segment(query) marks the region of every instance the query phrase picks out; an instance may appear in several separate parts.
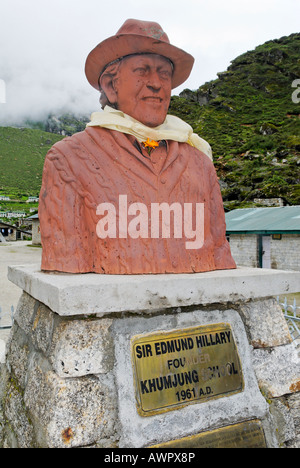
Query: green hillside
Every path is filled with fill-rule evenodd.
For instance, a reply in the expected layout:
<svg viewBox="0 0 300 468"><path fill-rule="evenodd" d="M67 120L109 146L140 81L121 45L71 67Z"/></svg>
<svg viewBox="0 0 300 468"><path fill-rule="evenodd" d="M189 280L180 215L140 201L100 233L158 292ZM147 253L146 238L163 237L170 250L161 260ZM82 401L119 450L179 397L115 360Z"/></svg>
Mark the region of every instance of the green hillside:
<svg viewBox="0 0 300 468"><path fill-rule="evenodd" d="M38 195L41 185L41 179L45 156L47 152L54 143L62 139L62 136L42 131L25 128L20 129L8 127L0 127L0 185L1 193L10 193L20 199L22 195Z"/></svg>
<svg viewBox="0 0 300 468"><path fill-rule="evenodd" d="M172 98L170 112L189 122L196 132L210 143L213 149L215 166L220 178L224 203L229 208L252 205L255 198L267 198L282 197L290 204L300 204L300 103L292 102L293 81L300 78L300 33L268 42L252 51L248 52L233 60L227 71L218 74L219 78L205 84L195 91L186 90L178 96Z"/></svg>

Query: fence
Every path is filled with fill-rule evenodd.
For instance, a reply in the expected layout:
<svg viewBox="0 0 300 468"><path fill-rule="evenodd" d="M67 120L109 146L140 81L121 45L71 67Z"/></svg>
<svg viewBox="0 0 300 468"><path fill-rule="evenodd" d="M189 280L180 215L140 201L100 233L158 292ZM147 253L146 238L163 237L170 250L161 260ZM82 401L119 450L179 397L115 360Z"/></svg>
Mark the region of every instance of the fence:
<svg viewBox="0 0 300 468"><path fill-rule="evenodd" d="M11 323L7 325L2 325L2 309L0 306L0 330L9 329L11 328L14 320L14 306L11 306L10 315Z"/></svg>
<svg viewBox="0 0 300 468"><path fill-rule="evenodd" d="M284 317L286 318L289 328L293 340L299 342L299 347L300 345L300 316L299 318L300 312L300 307L297 306L296 299L294 299L293 304L294 305L288 304L288 303L286 296L283 303L280 303L279 297L277 297L277 301L282 308L283 309Z"/></svg>

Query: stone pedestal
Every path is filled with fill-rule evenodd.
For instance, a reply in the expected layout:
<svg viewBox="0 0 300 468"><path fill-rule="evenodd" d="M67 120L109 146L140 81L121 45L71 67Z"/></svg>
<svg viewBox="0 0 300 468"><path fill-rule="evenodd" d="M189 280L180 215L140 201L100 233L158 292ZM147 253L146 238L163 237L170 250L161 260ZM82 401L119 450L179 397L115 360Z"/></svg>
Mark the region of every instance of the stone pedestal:
<svg viewBox="0 0 300 468"><path fill-rule="evenodd" d="M272 447L300 447L299 409L300 405L300 363L281 310L273 296L300 291L300 273L246 268L197 274L124 276L49 274L40 272L39 265L9 268L8 278L23 290L16 312L14 324L7 347L5 364L1 364L0 393L0 447L89 447L110 448L175 447L216 446L242 444L245 432L245 444ZM142 400L147 393L165 394L171 385L180 387L180 378L194 378L185 393L172 389L172 399L177 393L177 401L153 403L153 408L147 413ZM156 379L139 380L139 358L148 359L145 369L146 374L155 365L154 358L163 353L170 372ZM214 345L221 359L223 347L229 342L235 346L237 361L219 367L210 363ZM213 385L227 374L229 385L234 373L239 384L233 391L222 384L218 395ZM187 361L196 358L189 353L197 342L200 359L187 366ZM174 349L177 344L187 345L182 355ZM201 374L205 383L199 388ZM231 330L217 334L213 330Z"/></svg>

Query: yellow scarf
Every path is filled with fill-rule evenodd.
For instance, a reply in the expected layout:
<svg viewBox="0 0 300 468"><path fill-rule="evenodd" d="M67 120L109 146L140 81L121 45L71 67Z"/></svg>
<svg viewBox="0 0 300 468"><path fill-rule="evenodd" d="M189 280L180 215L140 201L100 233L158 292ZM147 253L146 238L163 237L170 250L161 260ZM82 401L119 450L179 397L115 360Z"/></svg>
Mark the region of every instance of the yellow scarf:
<svg viewBox="0 0 300 468"><path fill-rule="evenodd" d="M163 124L154 128L150 128L121 111L114 109L106 105L103 112L94 112L91 116L91 122L87 123L87 127L92 126L99 126L124 133L133 135L139 142L146 141L148 138L155 141L166 140L172 140L180 142L184 142L196 148L207 155L212 161L212 151L210 145L203 139L193 132L192 127L179 118L168 114Z"/></svg>

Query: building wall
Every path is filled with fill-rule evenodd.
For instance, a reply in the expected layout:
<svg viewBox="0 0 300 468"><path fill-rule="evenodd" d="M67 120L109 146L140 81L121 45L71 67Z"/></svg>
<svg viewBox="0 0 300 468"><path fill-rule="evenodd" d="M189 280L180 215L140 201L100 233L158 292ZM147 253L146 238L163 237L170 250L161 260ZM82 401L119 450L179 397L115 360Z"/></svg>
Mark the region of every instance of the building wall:
<svg viewBox="0 0 300 468"><path fill-rule="evenodd" d="M233 234L235 235L230 235L230 246L232 255L238 266L258 267L258 236L254 234L255 235L237 235Z"/></svg>
<svg viewBox="0 0 300 468"><path fill-rule="evenodd" d="M271 267L275 269L290 270L300 270L300 235L290 235L284 234L280 240L271 239Z"/></svg>
<svg viewBox="0 0 300 468"><path fill-rule="evenodd" d="M300 234L283 234L281 239L279 240L271 238L271 268L275 269L300 271ZM259 235L234 235L230 235L230 245L232 254L238 266L259 267Z"/></svg>

